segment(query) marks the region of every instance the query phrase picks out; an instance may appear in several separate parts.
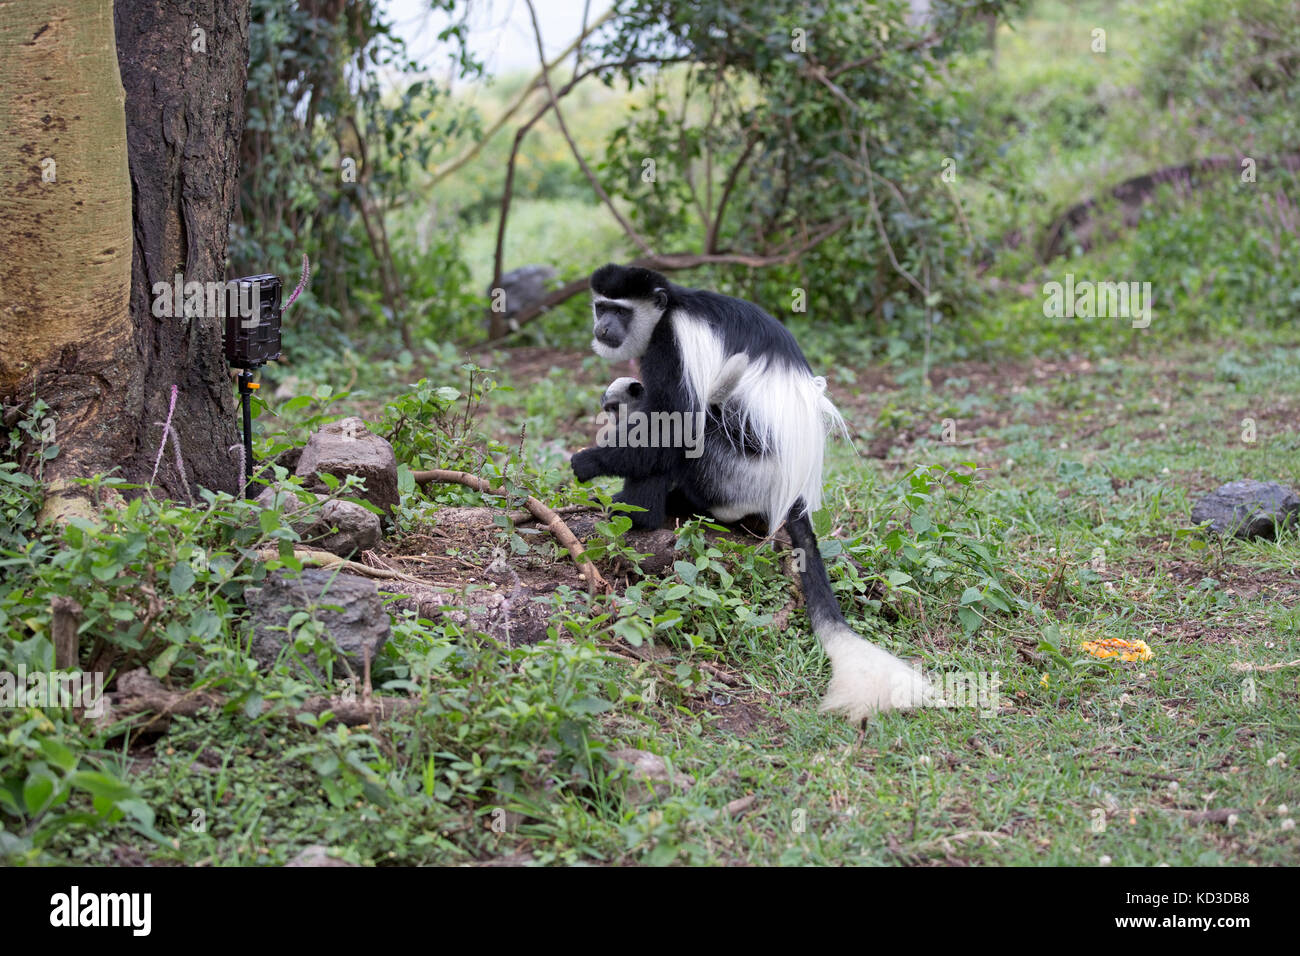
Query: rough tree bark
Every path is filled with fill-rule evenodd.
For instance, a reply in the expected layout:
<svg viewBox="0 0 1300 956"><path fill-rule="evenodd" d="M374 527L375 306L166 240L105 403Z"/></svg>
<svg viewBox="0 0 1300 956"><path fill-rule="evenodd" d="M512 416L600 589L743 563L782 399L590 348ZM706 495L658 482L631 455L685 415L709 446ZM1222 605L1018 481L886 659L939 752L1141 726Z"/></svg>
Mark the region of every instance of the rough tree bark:
<svg viewBox="0 0 1300 956"><path fill-rule="evenodd" d="M143 372L140 387L130 396L136 424L124 442L122 459L127 477L146 480L152 470L162 430L154 423L166 419L172 384L180 386L174 422L179 432L189 484L235 492L240 484L238 461L228 449L238 441L233 391L222 351L221 318L153 318L153 284L172 281L179 271L186 281L223 281L229 224L238 198L238 150L244 122L244 97L249 49L249 0L117 0L117 53L126 92L127 139L134 198L134 237L130 310L135 329L135 347ZM168 495L183 498L188 493L168 450L156 481Z"/></svg>
<svg viewBox="0 0 1300 956"><path fill-rule="evenodd" d="M189 480L183 483L169 450L156 482L163 494L185 498L195 485L235 492L240 474L228 448L237 441L233 392L222 354L220 317L154 318L152 289L156 282L224 280L228 225L237 195L237 152L243 125L250 0L118 0L115 26L112 0L65 0L59 3L0 3L0 182L0 246L5 252L0 280L0 399L22 407L41 397L56 411L59 456L45 468L56 494L67 478L113 470L135 482L150 478L173 383L180 387L175 417Z"/></svg>
<svg viewBox="0 0 1300 956"><path fill-rule="evenodd" d="M61 452L44 470L54 498L70 477L106 471L121 460L113 454L121 418L128 415L127 392L138 383L128 306L130 284L131 202L122 88L114 48L111 0L80 0L58 4L0 3L0 183L0 336L0 396L7 405L27 408L36 396L50 404L57 427L50 436Z"/></svg>

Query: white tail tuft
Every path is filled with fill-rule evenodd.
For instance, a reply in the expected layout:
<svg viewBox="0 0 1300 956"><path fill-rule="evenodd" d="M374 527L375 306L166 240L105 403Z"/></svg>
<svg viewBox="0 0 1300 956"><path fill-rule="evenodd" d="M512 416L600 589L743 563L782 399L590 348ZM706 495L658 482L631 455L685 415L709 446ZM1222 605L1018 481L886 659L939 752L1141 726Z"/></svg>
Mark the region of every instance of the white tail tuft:
<svg viewBox="0 0 1300 956"><path fill-rule="evenodd" d="M938 699L938 694L919 672L886 651L870 643L845 625L836 623L827 627L817 635L832 664L832 677L820 711L841 714L853 723L879 711L914 708Z"/></svg>

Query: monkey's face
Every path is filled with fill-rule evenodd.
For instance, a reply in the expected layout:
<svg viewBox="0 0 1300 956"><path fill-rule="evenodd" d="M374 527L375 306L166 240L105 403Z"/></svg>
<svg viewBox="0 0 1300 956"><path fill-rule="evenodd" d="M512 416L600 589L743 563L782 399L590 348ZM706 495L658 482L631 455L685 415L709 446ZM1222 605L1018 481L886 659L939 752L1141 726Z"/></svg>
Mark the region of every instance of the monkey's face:
<svg viewBox="0 0 1300 956"><path fill-rule="evenodd" d="M647 299L610 299L598 294L593 294L593 349L601 356L613 362L640 358L645 352L655 328L666 310L667 302L666 294L660 291Z"/></svg>
<svg viewBox="0 0 1300 956"><path fill-rule="evenodd" d="M629 305L623 304L597 297L593 303L595 348L599 351L601 345L610 350L617 350L623 345L634 316L634 309Z"/></svg>
<svg viewBox="0 0 1300 956"><path fill-rule="evenodd" d="M617 379L608 386L602 398L602 408L606 413L617 414L621 406L635 407L644 396L644 387L638 380L628 377L623 377Z"/></svg>
<svg viewBox="0 0 1300 956"><path fill-rule="evenodd" d="M593 298L593 349L601 356L614 362L639 358L645 353L655 328L669 306L668 280L649 270L608 264L594 273L591 282Z"/></svg>

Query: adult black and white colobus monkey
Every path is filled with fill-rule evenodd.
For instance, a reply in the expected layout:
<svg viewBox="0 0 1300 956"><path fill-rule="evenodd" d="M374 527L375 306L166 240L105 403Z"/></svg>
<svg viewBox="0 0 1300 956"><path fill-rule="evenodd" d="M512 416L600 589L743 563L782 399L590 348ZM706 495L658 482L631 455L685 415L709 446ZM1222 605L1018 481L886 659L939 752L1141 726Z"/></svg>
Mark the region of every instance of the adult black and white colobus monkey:
<svg viewBox="0 0 1300 956"><path fill-rule="evenodd" d="M683 289L652 270L609 264L592 275L595 352L611 361L640 360L641 384L637 412L707 413L702 454L693 459L674 447L594 447L576 453L571 461L576 478L584 481L602 475L625 478L624 499L648 509L636 522L642 526L662 523L666 496L675 491L723 522L760 514L771 532L786 522L794 546L803 552L802 584L811 624L832 665L832 678L821 708L858 720L877 710L918 706L933 693L918 672L851 630L835 598L808 515L820 506L825 442L831 429L844 431L843 419L825 394L826 380L815 376L791 333L779 322L753 303L708 291Z"/></svg>

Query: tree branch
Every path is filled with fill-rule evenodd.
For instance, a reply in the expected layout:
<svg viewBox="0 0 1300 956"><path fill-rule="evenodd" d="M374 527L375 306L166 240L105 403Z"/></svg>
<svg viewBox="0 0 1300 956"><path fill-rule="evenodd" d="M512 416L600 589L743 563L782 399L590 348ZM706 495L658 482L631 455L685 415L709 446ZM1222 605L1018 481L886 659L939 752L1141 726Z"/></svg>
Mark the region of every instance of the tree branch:
<svg viewBox="0 0 1300 956"><path fill-rule="evenodd" d="M650 247L617 208L581 154L563 118L554 89L550 81L545 58L542 37L533 0L525 0L528 7L533 27L535 41L542 66L542 79L551 101L557 123L576 160L590 183L630 239L647 255L651 254Z"/></svg>
<svg viewBox="0 0 1300 956"><path fill-rule="evenodd" d="M612 7L586 29L561 53L549 65L542 59L543 69L520 92L514 101L496 121L482 135L475 144L459 156L436 169L433 174L432 184L436 184L452 174L474 159L495 135L525 103L530 95L538 86L543 76L562 61L571 53L580 50L581 43L613 16L615 11Z"/></svg>
<svg viewBox="0 0 1300 956"><path fill-rule="evenodd" d="M565 546L575 561L581 567L587 582L590 595L598 588L605 593L610 593L611 588L586 555L583 546L560 516L533 496L526 496L525 505L529 512L552 533L561 544ZM467 473L451 470L435 469L413 473L414 482L422 485L431 482L457 483L491 496L507 497L508 493L504 488L495 488L485 479Z"/></svg>
<svg viewBox="0 0 1300 956"><path fill-rule="evenodd" d="M228 702L224 695L200 689L177 691L166 688L143 667L125 672L118 677L115 691L105 695L103 715L95 720L96 728L103 730L128 717L149 713L155 715L132 730L155 732L166 729L172 716L195 716L206 710L221 710ZM419 698L379 697L348 699L313 696L303 701L301 705L286 707L281 715L289 719L300 713L310 713L318 717L327 711L333 713L333 719L348 726L357 726L419 710L425 703ZM276 702L264 701L260 709L266 713L276 706Z"/></svg>
<svg viewBox="0 0 1300 956"><path fill-rule="evenodd" d="M751 152L757 144L759 138L756 131L752 127L747 143L739 158L730 171L727 180L724 185L715 214L707 232L706 239L705 252L712 254L717 252L717 243L727 204L738 179L740 172L745 165Z"/></svg>
<svg viewBox="0 0 1300 956"><path fill-rule="evenodd" d="M800 246L773 254L727 253L682 253L650 255L633 260L629 265L653 269L663 272L679 271L706 265L743 265L752 268L762 268L789 264L841 230L851 222L851 217L843 216L824 224L815 230L810 238ZM528 323L587 289L589 278L572 281L551 293L544 299L522 310L515 318L515 328L509 330L501 336L478 344L474 348L478 349L490 347L510 337Z"/></svg>

